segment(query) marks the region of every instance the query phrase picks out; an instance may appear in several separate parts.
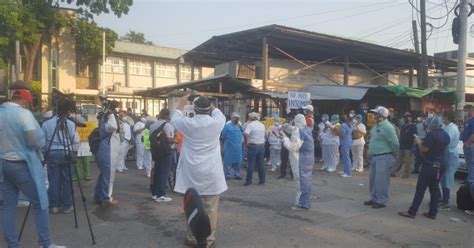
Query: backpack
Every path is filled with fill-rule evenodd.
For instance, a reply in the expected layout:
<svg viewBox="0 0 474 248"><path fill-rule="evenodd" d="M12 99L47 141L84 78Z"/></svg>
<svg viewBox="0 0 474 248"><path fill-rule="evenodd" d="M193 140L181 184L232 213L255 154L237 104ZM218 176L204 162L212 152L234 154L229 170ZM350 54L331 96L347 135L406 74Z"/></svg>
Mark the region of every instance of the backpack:
<svg viewBox="0 0 474 248"><path fill-rule="evenodd" d="M159 158L165 155L171 154L171 150L166 133L164 130L164 128L167 123L168 122L164 122L160 127L152 132L149 137L150 145L150 150L152 154L152 159L155 161Z"/></svg>
<svg viewBox="0 0 474 248"><path fill-rule="evenodd" d="M100 133L99 128L95 128L88 137L88 142L90 147L90 151L95 155L98 151L102 140L108 137L111 137L111 135L106 136L102 138L100 137Z"/></svg>
<svg viewBox="0 0 474 248"><path fill-rule="evenodd" d="M456 204L457 202L457 207L462 210L474 210L474 192L471 192L471 189L474 189L474 185L471 185L467 184L465 185L461 185L458 190L457 193Z"/></svg>

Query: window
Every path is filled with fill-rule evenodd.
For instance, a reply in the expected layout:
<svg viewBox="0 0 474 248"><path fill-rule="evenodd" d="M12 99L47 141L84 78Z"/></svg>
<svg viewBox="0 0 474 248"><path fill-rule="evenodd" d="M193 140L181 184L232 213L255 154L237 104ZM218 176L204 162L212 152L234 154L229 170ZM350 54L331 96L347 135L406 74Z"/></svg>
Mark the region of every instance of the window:
<svg viewBox="0 0 474 248"><path fill-rule="evenodd" d="M129 64L129 73L131 74L138 75L151 76L152 72L152 63L149 61L133 59L130 59Z"/></svg>
<svg viewBox="0 0 474 248"><path fill-rule="evenodd" d="M51 67L51 81L52 87L57 88L58 86L58 55L57 50L53 48L52 50L51 48L51 55L50 59Z"/></svg>
<svg viewBox="0 0 474 248"><path fill-rule="evenodd" d="M194 80L197 80L202 79L201 70L201 68L195 67L194 70Z"/></svg>
<svg viewBox="0 0 474 248"><path fill-rule="evenodd" d="M177 69L176 64L170 63L156 63L156 77L167 78L176 78L176 73Z"/></svg>
<svg viewBox="0 0 474 248"><path fill-rule="evenodd" d="M184 81L191 80L191 66L189 65L181 65L180 76L181 81Z"/></svg>
<svg viewBox="0 0 474 248"><path fill-rule="evenodd" d="M125 72L125 63L123 58L113 57L107 57L105 65L105 68L106 72L111 73L115 73L124 74Z"/></svg>

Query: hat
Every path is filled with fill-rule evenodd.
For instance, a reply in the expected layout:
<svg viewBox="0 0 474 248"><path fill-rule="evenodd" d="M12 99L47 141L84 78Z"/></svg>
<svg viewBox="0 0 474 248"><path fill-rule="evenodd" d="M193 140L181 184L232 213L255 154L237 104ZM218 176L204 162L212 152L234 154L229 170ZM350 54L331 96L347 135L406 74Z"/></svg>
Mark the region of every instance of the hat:
<svg viewBox="0 0 474 248"><path fill-rule="evenodd" d="M325 114L322 115L322 120L329 120L329 115Z"/></svg>
<svg viewBox="0 0 474 248"><path fill-rule="evenodd" d="M249 113L249 118L252 120L259 120L260 118L260 114L256 112L253 112Z"/></svg>
<svg viewBox="0 0 474 248"><path fill-rule="evenodd" d="M382 106L377 106L375 109L371 109L370 111L378 114L384 117L388 117L389 113L388 109Z"/></svg>
<svg viewBox="0 0 474 248"><path fill-rule="evenodd" d="M406 112L402 115L405 117L411 117L411 113L410 112Z"/></svg>
<svg viewBox="0 0 474 248"><path fill-rule="evenodd" d="M210 100L206 97L202 96L199 96L193 100L194 105L194 109L197 114L202 113L209 113L211 104Z"/></svg>
<svg viewBox="0 0 474 248"><path fill-rule="evenodd" d="M354 119L361 120L363 119L362 115L358 114L354 117L356 118Z"/></svg>
<svg viewBox="0 0 474 248"><path fill-rule="evenodd" d="M331 121L337 121L338 123L339 119L339 115L335 114L331 116Z"/></svg>
<svg viewBox="0 0 474 248"><path fill-rule="evenodd" d="M29 102L32 102L33 98L32 94L31 94L30 90L26 89L14 89L11 94L12 98L19 98L25 100Z"/></svg>
<svg viewBox="0 0 474 248"><path fill-rule="evenodd" d="M314 109L312 105L305 105L307 106L303 106L302 109L307 110L311 112L314 112Z"/></svg>
<svg viewBox="0 0 474 248"><path fill-rule="evenodd" d="M443 125L442 118L438 116L437 116L430 118L427 120L428 124L428 129L430 129L441 128Z"/></svg>
<svg viewBox="0 0 474 248"><path fill-rule="evenodd" d="M240 118L240 115L236 112L232 112L231 114L231 118Z"/></svg>

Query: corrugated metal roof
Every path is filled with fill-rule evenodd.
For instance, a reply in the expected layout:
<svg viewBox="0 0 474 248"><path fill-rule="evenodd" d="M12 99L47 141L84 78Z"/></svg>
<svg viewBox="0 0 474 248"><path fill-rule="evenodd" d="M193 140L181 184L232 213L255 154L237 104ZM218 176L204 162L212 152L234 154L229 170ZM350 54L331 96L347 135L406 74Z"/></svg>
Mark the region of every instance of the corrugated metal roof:
<svg viewBox="0 0 474 248"><path fill-rule="evenodd" d="M114 46L113 52L128 54L139 55L143 56L163 58L172 59L177 59L181 56L187 52L187 50L150 45L140 44L120 41L116 41Z"/></svg>
<svg viewBox="0 0 474 248"><path fill-rule="evenodd" d="M351 86L329 85L311 85L299 90L299 91L303 92L307 92L311 93L311 98L314 100L361 100L365 95L370 87Z"/></svg>

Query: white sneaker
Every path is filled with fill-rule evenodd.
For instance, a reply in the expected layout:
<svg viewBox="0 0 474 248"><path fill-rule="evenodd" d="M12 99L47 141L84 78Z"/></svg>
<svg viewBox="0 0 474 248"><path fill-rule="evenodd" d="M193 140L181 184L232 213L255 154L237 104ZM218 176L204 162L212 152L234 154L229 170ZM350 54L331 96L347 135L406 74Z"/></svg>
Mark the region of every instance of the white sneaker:
<svg viewBox="0 0 474 248"><path fill-rule="evenodd" d="M465 210L465 213L469 215L474 216L474 210Z"/></svg>
<svg viewBox="0 0 474 248"><path fill-rule="evenodd" d="M137 166L138 170L143 170L145 168L142 166L143 167Z"/></svg>
<svg viewBox="0 0 474 248"><path fill-rule="evenodd" d="M346 175L348 174L343 173L341 176L345 178L348 178L352 176L350 175Z"/></svg>
<svg viewBox="0 0 474 248"><path fill-rule="evenodd" d="M172 200L172 198L164 196L160 196L162 197L159 197L154 201L159 202L168 202Z"/></svg>
<svg viewBox="0 0 474 248"><path fill-rule="evenodd" d="M336 169L332 170L328 169L326 171L331 173L332 172L336 171L334 170Z"/></svg>
<svg viewBox="0 0 474 248"><path fill-rule="evenodd" d="M61 246L54 244L52 244L47 247L49 248L66 248L66 246Z"/></svg>
<svg viewBox="0 0 474 248"><path fill-rule="evenodd" d="M270 171L275 172L276 170L276 168L271 168Z"/></svg>
<svg viewBox="0 0 474 248"><path fill-rule="evenodd" d="M123 168L124 171L128 171L129 169L126 167Z"/></svg>
<svg viewBox="0 0 474 248"><path fill-rule="evenodd" d="M151 174L146 174L146 175L149 179L151 176Z"/></svg>
<svg viewBox="0 0 474 248"><path fill-rule="evenodd" d="M153 199L151 200L155 200L155 201L159 198L155 195L154 194L151 198Z"/></svg>

